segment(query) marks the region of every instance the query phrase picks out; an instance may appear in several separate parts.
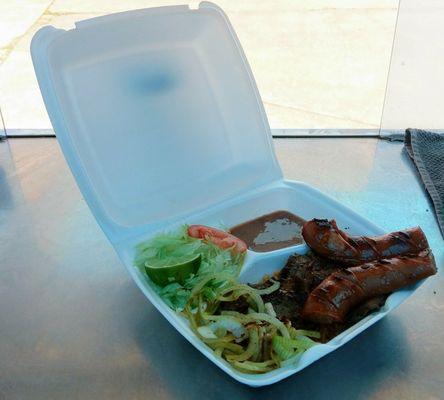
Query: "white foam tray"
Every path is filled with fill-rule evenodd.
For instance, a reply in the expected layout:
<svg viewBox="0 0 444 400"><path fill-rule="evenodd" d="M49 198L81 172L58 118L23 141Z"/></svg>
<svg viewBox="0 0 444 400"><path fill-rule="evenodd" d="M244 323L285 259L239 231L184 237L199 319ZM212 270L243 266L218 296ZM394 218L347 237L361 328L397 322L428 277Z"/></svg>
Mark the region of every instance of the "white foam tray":
<svg viewBox="0 0 444 400"><path fill-rule="evenodd" d="M333 199L308 185L298 182L283 180L261 190L223 204L216 208L200 214L192 215L164 229L174 229L183 223L218 226L221 221L227 226L232 226L252 218L280 209L285 209L306 219L316 218L335 218L340 227L348 227L348 233L359 235L376 235L384 233L383 230ZM300 371L319 359L342 346L393 310L414 292L420 284L398 291L389 296L384 306L378 311L368 316L327 343L314 346L305 352L296 364L258 375L254 375L242 373L231 367L229 363L214 355L213 351L201 342L189 328L187 320L168 308L150 286L145 277L133 266L134 244L153 236L149 235L137 237L132 243L125 243L117 251L138 286L150 301L183 336L205 356L237 381L250 386L257 387L273 384ZM260 253L248 250L247 256L240 275L240 281L247 283L258 282L266 274L270 274L281 269L291 254L305 254L309 248L304 244L268 252Z"/></svg>

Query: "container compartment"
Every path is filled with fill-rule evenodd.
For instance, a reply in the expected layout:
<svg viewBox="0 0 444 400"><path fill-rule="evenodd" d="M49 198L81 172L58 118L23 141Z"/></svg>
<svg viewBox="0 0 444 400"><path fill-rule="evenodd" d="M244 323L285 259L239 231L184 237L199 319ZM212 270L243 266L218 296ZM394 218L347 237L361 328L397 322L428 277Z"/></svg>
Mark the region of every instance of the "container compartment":
<svg viewBox="0 0 444 400"><path fill-rule="evenodd" d="M328 218L336 218L340 225L346 227L354 234L379 234L383 231L365 219L326 195L303 183L287 181L281 181L256 190L251 193L229 200L201 213L196 213L156 230L163 231L173 230L183 223L196 224L203 224L216 227L221 225L230 226L279 209L285 209L305 219L317 217ZM234 369L225 361L215 356L211 349L198 339L189 328L187 320L170 309L154 291L146 279L133 265L134 245L153 236L156 232L150 231L117 245L118 252L136 283L152 303L188 341L223 370L238 381L253 386L262 386L276 382L304 368L348 341L381 318L389 311L410 295L412 291L405 291L400 295L396 293L389 297L384 307L377 313L367 317L335 338L327 344L320 344L303 353L297 364L260 375L251 375L242 373ZM254 283L260 281L265 274L270 274L283 268L289 256L294 253L303 254L309 249L305 244L263 253L248 251L239 279L242 283Z"/></svg>

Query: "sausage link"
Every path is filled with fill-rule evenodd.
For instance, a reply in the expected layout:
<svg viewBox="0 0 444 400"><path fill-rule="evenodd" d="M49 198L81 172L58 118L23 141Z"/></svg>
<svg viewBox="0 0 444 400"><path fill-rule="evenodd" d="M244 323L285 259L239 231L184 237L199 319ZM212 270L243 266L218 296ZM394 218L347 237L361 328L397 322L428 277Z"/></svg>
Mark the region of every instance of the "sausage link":
<svg viewBox="0 0 444 400"><path fill-rule="evenodd" d="M365 300L383 294L387 294L432 275L436 274L436 266L434 258L430 250L426 250L414 257L408 257L404 256L376 261L338 271L333 273L311 292L305 303L301 313L301 317L316 323L325 324L344 321L349 311Z"/></svg>
<svg viewBox="0 0 444 400"><path fill-rule="evenodd" d="M310 248L318 254L330 259L342 262L349 265L357 265L367 262L384 258L388 258L411 254L417 254L429 247L427 240L421 228L417 227L411 228L403 231L393 232L382 236L370 237L363 236L359 237L353 237L340 230L337 226L335 220L328 221L327 219L313 219L305 223L302 230L302 236Z"/></svg>

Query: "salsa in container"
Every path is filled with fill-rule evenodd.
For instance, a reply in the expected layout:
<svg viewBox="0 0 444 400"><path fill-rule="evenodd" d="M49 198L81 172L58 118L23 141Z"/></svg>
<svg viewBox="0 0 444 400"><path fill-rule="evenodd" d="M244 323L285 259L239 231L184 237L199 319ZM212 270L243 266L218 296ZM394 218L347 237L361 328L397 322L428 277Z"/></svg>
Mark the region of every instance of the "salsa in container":
<svg viewBox="0 0 444 400"><path fill-rule="evenodd" d="M301 230L305 220L298 216L287 211L280 210L269 214L263 215L254 219L235 226L230 229L230 233L244 241L250 250L257 252L267 252L303 243Z"/></svg>

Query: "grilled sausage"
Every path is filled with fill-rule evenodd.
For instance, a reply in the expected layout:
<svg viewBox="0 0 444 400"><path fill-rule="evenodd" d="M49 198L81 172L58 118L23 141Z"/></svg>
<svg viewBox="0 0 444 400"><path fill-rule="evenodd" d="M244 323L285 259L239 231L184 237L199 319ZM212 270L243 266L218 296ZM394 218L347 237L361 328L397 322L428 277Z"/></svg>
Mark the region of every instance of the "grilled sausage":
<svg viewBox="0 0 444 400"><path fill-rule="evenodd" d="M384 259L337 271L333 273L311 292L304 305L301 315L304 319L323 324L327 324L335 322L343 322L346 316L351 309L367 299L380 295L390 293L400 288L411 284L436 273L436 265L431 250L426 250L414 257L401 256L396 258Z"/></svg>
<svg viewBox="0 0 444 400"><path fill-rule="evenodd" d="M302 229L302 235L305 241L316 253L329 259L339 261L348 265L358 265L367 262L384 258L388 258L411 254L417 254L429 247L426 237L420 227L416 227L405 230L374 237L353 237L342 231L338 228L335 220L328 221L327 219L313 219L305 223Z"/></svg>

